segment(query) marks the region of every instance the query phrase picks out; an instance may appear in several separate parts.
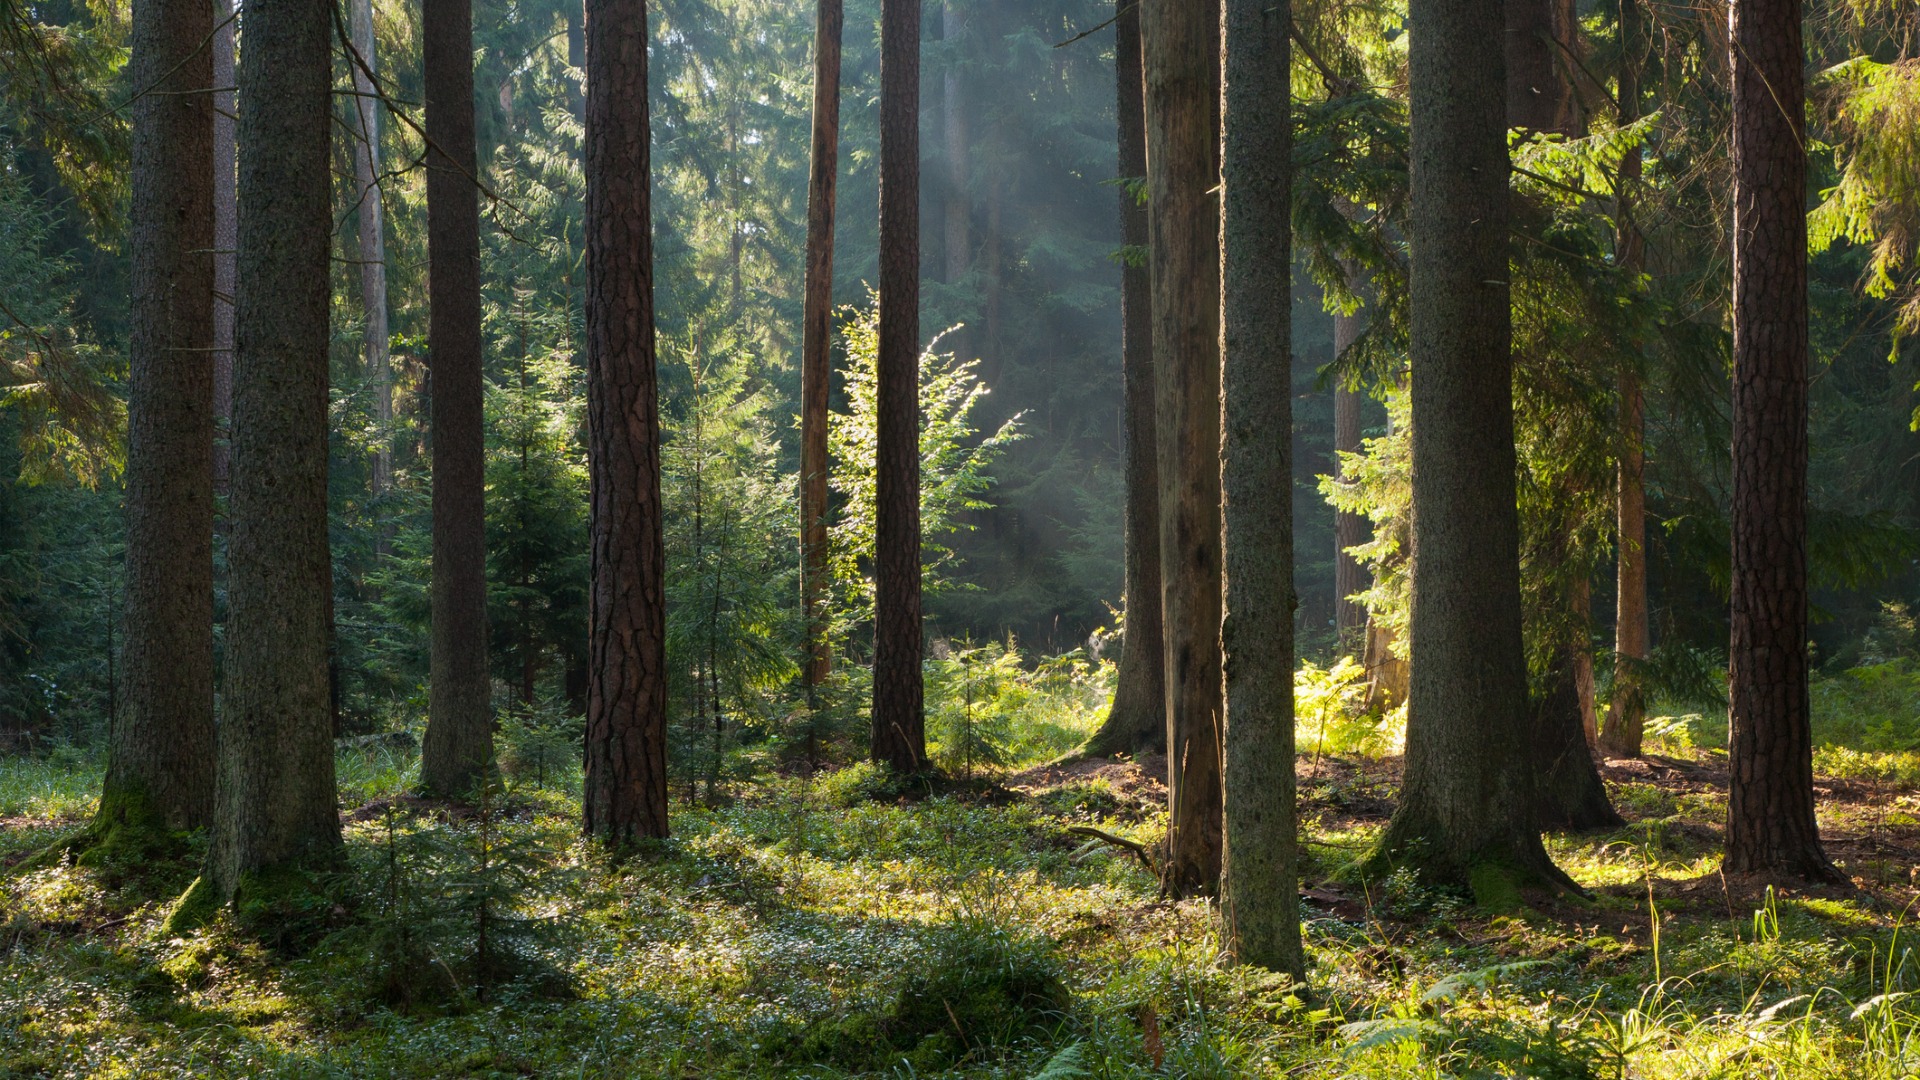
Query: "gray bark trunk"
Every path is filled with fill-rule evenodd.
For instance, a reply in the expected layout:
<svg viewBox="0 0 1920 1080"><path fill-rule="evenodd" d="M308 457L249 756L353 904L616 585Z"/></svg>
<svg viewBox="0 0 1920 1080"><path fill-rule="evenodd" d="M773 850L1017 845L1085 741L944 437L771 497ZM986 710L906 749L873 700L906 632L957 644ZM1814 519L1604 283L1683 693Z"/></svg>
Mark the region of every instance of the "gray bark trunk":
<svg viewBox="0 0 1920 1080"><path fill-rule="evenodd" d="M1305 978L1298 909L1293 713L1294 621L1291 454L1291 325L1289 305L1273 299L1290 295L1291 102L1288 36L1291 4L1285 0L1225 0L1222 31L1222 140L1220 264L1221 302L1221 481L1223 497L1224 845L1221 910L1227 947L1234 960Z"/></svg>
<svg viewBox="0 0 1920 1080"><path fill-rule="evenodd" d="M493 760L486 598L483 386L479 262L479 226L474 119L470 0L424 0L422 26L429 148L427 156L432 454L432 627L429 720L422 747L421 780L429 791L465 797Z"/></svg>
<svg viewBox="0 0 1920 1080"><path fill-rule="evenodd" d="M1429 882L1469 886L1490 902L1511 883L1568 882L1552 866L1538 837L1527 713L1527 673L1522 644L1507 247L1509 212L1503 0L1413 0L1410 54L1412 207L1410 216L1413 559L1411 679L1403 792L1380 848L1387 860L1416 867Z"/></svg>
<svg viewBox="0 0 1920 1080"><path fill-rule="evenodd" d="M96 825L184 829L208 823L214 788L213 491L212 337L213 247L212 133L211 60L203 45L214 24L208 0L140 0L133 9L130 75L134 85L154 88L133 101L129 247L132 255L129 360L124 706L110 724L109 758Z"/></svg>
<svg viewBox="0 0 1920 1080"><path fill-rule="evenodd" d="M209 880L216 898L229 900L254 872L331 863L340 851L329 693L327 609L331 578L327 528L328 404L331 70L331 9L324 0L285 0L249 10L239 77L238 263L236 304L229 608L217 802L209 856Z"/></svg>

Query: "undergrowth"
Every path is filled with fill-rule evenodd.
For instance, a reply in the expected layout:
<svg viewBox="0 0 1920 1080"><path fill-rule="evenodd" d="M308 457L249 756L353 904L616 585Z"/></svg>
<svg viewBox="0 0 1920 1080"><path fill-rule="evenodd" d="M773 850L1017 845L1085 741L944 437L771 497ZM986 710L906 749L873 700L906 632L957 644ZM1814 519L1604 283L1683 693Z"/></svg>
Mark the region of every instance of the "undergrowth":
<svg viewBox="0 0 1920 1080"><path fill-rule="evenodd" d="M1611 791L1631 824L1606 835L1549 837L1549 851L1593 896L1515 917L1485 917L1464 898L1405 874L1364 887L1321 883L1376 835L1392 795L1390 773L1356 755L1392 750L1397 721L1354 713L1356 675L1339 667L1303 671L1300 713L1310 995L1280 979L1219 961L1216 919L1204 902L1168 903L1130 852L1067 831L1082 825L1150 844L1166 826L1141 784L1074 776L1040 788L998 786L1025 761L1055 757L1055 734L1024 732L1024 716L1070 698L1091 711L1103 684L1086 660L1048 673L1008 667L998 646L967 646L941 678L977 679L975 703L1009 718L984 730L1011 750L967 783L905 785L871 766L755 775L722 802L674 805L674 838L618 865L578 837L578 760L538 727L509 731L502 779L478 808L417 799L417 754L401 740L362 744L339 754L349 872L331 883L308 938L291 944L250 934L227 915L184 937L161 930L189 866L97 867L23 860L86 820L99 766L85 755L0 759L6 875L0 890L0 1076L351 1076L1208 1078L1531 1078L1535 1080L1906 1079L1920 1074L1920 968L1906 922L1904 866L1888 866L1875 889L1852 894L1738 895L1716 877L1724 794L1702 783L1620 782ZM1911 672L1824 678L1817 700L1861 715L1821 727L1831 749L1899 753L1897 707ZM1898 772L1873 827L1894 836L1920 806ZM1713 761L1672 736L1662 748L1701 774Z"/></svg>

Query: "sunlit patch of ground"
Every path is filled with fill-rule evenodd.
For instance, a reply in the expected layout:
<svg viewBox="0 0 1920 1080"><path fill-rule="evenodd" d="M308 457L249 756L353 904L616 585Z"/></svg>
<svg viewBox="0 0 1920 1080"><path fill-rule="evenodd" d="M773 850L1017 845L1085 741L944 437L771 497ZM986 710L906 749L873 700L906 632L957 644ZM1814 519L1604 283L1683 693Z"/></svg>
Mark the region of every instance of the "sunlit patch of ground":
<svg viewBox="0 0 1920 1080"><path fill-rule="evenodd" d="M893 792L862 769L739 785L723 807L675 806L676 839L616 867L577 837L576 772L538 785L517 780L482 814L412 798L412 755L389 748L342 754L350 871L304 941L280 951L224 920L186 939L163 938L159 925L189 866L150 874L56 864L11 872L0 895L0 1076L825 1076L1284 1077L1904 1077L1920 1074L1920 1020L1904 996L1917 981L1899 926L1920 857L1920 797L1896 779L1821 776L1823 830L1857 889L1775 890L1719 878L1725 761L1710 750L1680 751L1604 767L1626 827L1598 835L1549 837L1550 852L1591 894L1544 900L1525 916L1492 918L1407 874L1361 887L1339 877L1391 815L1399 763L1325 753L1299 763L1312 997L1218 961L1215 917L1205 900L1167 901L1131 852L1075 828L1150 843L1165 829L1160 761L1076 761L935 791ZM77 827L97 775L83 762L0 765L8 822L0 855L14 860ZM474 898L488 890L491 948L513 960L491 977L473 962L481 920Z"/></svg>

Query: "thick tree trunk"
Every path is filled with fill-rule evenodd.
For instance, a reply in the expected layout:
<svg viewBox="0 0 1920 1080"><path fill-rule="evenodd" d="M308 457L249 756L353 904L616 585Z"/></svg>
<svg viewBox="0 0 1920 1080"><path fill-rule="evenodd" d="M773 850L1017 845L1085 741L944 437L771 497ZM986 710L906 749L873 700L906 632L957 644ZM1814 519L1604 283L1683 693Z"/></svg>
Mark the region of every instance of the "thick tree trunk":
<svg viewBox="0 0 1920 1080"><path fill-rule="evenodd" d="M918 120L920 7L917 0L883 0L881 37L880 242L879 354L877 371L875 621L871 757L906 774L925 769L924 692L922 673L919 418L918 389L919 328Z"/></svg>
<svg viewBox="0 0 1920 1080"><path fill-rule="evenodd" d="M1650 654L1647 590L1644 470L1644 406L1640 373L1633 358L1623 358L1619 378L1621 439L1618 460L1615 666L1606 728L1600 733L1599 746L1608 756L1637 757L1641 753L1645 718L1643 667ZM1620 0L1620 34L1624 53L1618 80L1620 121L1625 125L1640 118L1639 74L1646 47L1639 0ZM1644 265L1644 243L1632 213L1642 173L1641 155L1637 149L1623 156L1617 186L1617 263L1625 273L1638 273Z"/></svg>
<svg viewBox="0 0 1920 1080"><path fill-rule="evenodd" d="M1170 818L1163 869L1162 889L1175 897L1216 891L1222 854L1221 727L1221 541L1218 139L1219 4L1145 4L1141 13L1148 163L1153 344L1156 367L1158 460L1169 803Z"/></svg>
<svg viewBox="0 0 1920 1080"><path fill-rule="evenodd" d="M957 285L967 272L971 261L969 240L970 194L969 175L970 149L963 95L962 76L958 61L958 43L964 31L966 18L954 0L945 0L942 9L942 38L947 50L948 61L943 76L942 127L948 176L944 202L944 282L950 286Z"/></svg>
<svg viewBox="0 0 1920 1080"><path fill-rule="evenodd" d="M1224 848L1221 908L1226 945L1234 960L1305 978L1298 908L1293 712L1294 606L1291 482L1291 323L1289 306L1273 299L1290 295L1291 102L1288 35L1291 4L1285 0L1225 0L1222 45L1222 145L1220 246L1224 604L1222 635L1224 682Z"/></svg>
<svg viewBox="0 0 1920 1080"><path fill-rule="evenodd" d="M212 467L215 497L227 497L230 486L229 437L232 409L233 349L237 230L235 121L237 105L235 92L235 26L231 0L215 0L213 11L215 23L211 45L213 96L212 139L212 183L213 201L212 400L214 431Z"/></svg>
<svg viewBox="0 0 1920 1080"><path fill-rule="evenodd" d="M1387 860L1416 867L1428 882L1472 886L1483 902L1502 903L1515 883L1571 884L1552 866L1539 839L1526 711L1527 674L1522 642L1507 247L1509 208L1502 0L1413 0L1410 50L1412 207L1410 218L1413 559L1411 684L1403 792L1380 848Z"/></svg>
<svg viewBox="0 0 1920 1080"><path fill-rule="evenodd" d="M1802 26L1800 0L1735 0L1731 10L1733 101L1733 427L1729 795L1726 871L1825 881L1841 879L1820 846L1813 793L1807 637L1808 316Z"/></svg>
<svg viewBox="0 0 1920 1080"><path fill-rule="evenodd" d="M203 45L214 24L208 0L140 0L133 9L130 74L134 84L155 89L133 101L129 234L132 261L129 347L125 705L110 725L108 765L95 827L199 828L209 821L214 789L213 488L212 340L213 215L211 59Z"/></svg>
<svg viewBox="0 0 1920 1080"><path fill-rule="evenodd" d="M380 187L379 108L372 79L367 69L377 70L371 0L350 0L351 38L360 63L350 64L358 129L354 134L352 147L357 201L357 231L367 379L372 391L377 433L369 486L375 500L386 494L391 484L391 446L392 396L382 192Z"/></svg>
<svg viewBox="0 0 1920 1080"><path fill-rule="evenodd" d="M1367 620L1366 606L1351 597L1372 587L1369 569L1348 553L1351 548L1367 543L1371 537L1371 523L1364 514L1338 510L1335 515L1335 593L1337 638L1341 649L1351 652L1363 651ZM1363 394L1337 382L1334 391L1334 421L1335 477L1344 477L1344 467L1337 454L1359 452L1364 448L1360 416ZM1336 360L1346 352L1364 331L1365 317L1357 310L1351 314L1334 315L1334 351Z"/></svg>
<svg viewBox="0 0 1920 1080"><path fill-rule="evenodd" d="M843 10L841 0L817 0L814 70L814 91L809 184L802 340L801 455L802 588L807 654L803 674L811 704L832 669L831 645L828 639L828 499L829 495L828 412L831 371L831 324L832 272L839 127L840 65Z"/></svg>
<svg viewBox="0 0 1920 1080"><path fill-rule="evenodd" d="M584 831L615 847L668 834L666 751L667 672L665 668L664 561L653 301L646 0L587 0L586 240L591 514L590 666L586 730Z"/></svg>
<svg viewBox="0 0 1920 1080"><path fill-rule="evenodd" d="M1160 534L1150 287L1147 266L1126 262L1121 271L1122 366L1126 504L1124 518L1124 637L1114 697L1107 717L1083 750L1093 757L1163 750L1166 736L1160 576ZM1116 0L1116 69L1119 175L1124 178L1143 178L1147 172L1138 2ZM1129 250L1144 250L1148 242L1147 208L1124 187L1119 196L1122 242Z"/></svg>
<svg viewBox="0 0 1920 1080"><path fill-rule="evenodd" d="M487 623L484 494L484 419L479 264L479 225L474 122L470 0L424 0L422 28L429 147L427 157L432 455L432 627L429 720L422 747L421 780L427 790L462 798L481 780L493 757Z"/></svg>
<svg viewBox="0 0 1920 1080"><path fill-rule="evenodd" d="M340 851L330 707L327 610L331 574L327 527L330 200L331 8L324 0L285 0L249 10L239 80L238 246L229 594L217 804L208 859L213 896L230 900L252 874L279 868L329 864Z"/></svg>

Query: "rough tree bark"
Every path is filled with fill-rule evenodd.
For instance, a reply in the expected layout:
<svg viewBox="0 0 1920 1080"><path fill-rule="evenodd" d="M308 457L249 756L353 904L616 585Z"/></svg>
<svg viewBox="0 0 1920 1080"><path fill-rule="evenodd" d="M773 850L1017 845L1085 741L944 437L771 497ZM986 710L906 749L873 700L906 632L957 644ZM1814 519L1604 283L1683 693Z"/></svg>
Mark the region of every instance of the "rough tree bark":
<svg viewBox="0 0 1920 1080"><path fill-rule="evenodd" d="M217 800L206 876L214 899L231 900L256 875L330 864L340 851L330 707L327 612L331 572L327 527L330 178L332 11L326 0L286 0L249 9L238 78L238 234L229 597Z"/></svg>
<svg viewBox="0 0 1920 1080"><path fill-rule="evenodd" d="M871 757L905 774L925 769L924 696L922 665L918 363L919 222L918 203L918 121L920 8L918 0L883 0L881 26L880 211L880 280L877 382L875 616Z"/></svg>
<svg viewBox="0 0 1920 1080"><path fill-rule="evenodd" d="M429 719L422 746L421 780L425 789L445 795L464 797L483 777L493 757L486 601L484 489L484 419L479 264L479 224L474 122L470 0L425 0L421 11L426 102L432 453L432 624Z"/></svg>
<svg viewBox="0 0 1920 1080"><path fill-rule="evenodd" d="M1145 264L1122 263L1121 293L1124 457L1126 500L1124 519L1124 635L1114 697L1107 717L1083 750L1092 757L1163 750L1166 736L1160 576L1160 531L1150 287ZM1140 179L1147 174L1139 9L1136 0L1116 0L1116 76L1119 176ZM1148 241L1147 207L1123 186L1119 196L1122 243L1131 251L1145 252Z"/></svg>
<svg viewBox="0 0 1920 1080"><path fill-rule="evenodd" d="M587 0L586 238L591 517L590 665L585 756L584 830L615 848L668 833L664 589L664 562L653 302L646 4L644 0Z"/></svg>
<svg viewBox="0 0 1920 1080"><path fill-rule="evenodd" d="M1483 904L1510 904L1516 884L1572 884L1553 867L1539 839L1526 713L1527 672L1522 643L1507 246L1509 208L1502 0L1413 0L1410 51L1412 208L1410 217L1413 558L1411 683L1403 792L1378 852L1387 862L1416 867L1426 881L1471 887Z"/></svg>
<svg viewBox="0 0 1920 1080"><path fill-rule="evenodd" d="M357 233L367 379L373 391L374 417L379 432L371 464L370 491L375 500L386 494L391 482L392 387L383 212L384 197L380 185L379 108L370 71L377 71L371 0L350 0L350 36L360 62L350 64L358 129L352 141L357 204Z"/></svg>
<svg viewBox="0 0 1920 1080"><path fill-rule="evenodd" d="M806 662L802 673L811 704L819 686L829 677L832 661L827 624L829 459L827 434L831 365L831 320L833 241L837 176L841 45L844 9L841 0L817 0L813 101L802 338L801 451L802 588L806 639Z"/></svg>
<svg viewBox="0 0 1920 1080"><path fill-rule="evenodd" d="M212 315L213 415L215 429L212 465L215 496L226 498L230 487L229 435L232 410L233 346L237 232L235 123L237 104L235 92L235 30L232 0L215 0L213 11L215 25L211 42L213 93L212 143L213 243L214 250Z"/></svg>
<svg viewBox="0 0 1920 1080"><path fill-rule="evenodd" d="M213 523L213 214L211 58L205 44L214 24L208 0L142 0L133 7L130 70L133 85L155 89L133 100L129 247L131 251L124 675L125 706L111 718L107 768L94 830L104 837L117 828L157 831L201 827L211 816L214 782Z"/></svg>
<svg viewBox="0 0 1920 1080"><path fill-rule="evenodd" d="M1615 665L1607 724L1598 741L1602 751L1610 756L1637 757L1641 753L1645 718L1643 671L1650 649L1647 589L1644 469L1644 405L1640 373L1633 358L1623 358L1619 377L1620 427L1617 497L1616 614ZM1639 0L1620 0L1620 34L1623 56L1618 77L1618 111L1622 125L1640 119L1640 67L1647 48ZM1637 149L1623 156L1617 183L1617 264L1627 273L1639 273L1644 264L1644 242L1632 213L1642 173L1641 156Z"/></svg>
<svg viewBox="0 0 1920 1080"><path fill-rule="evenodd" d="M1218 137L1219 3L1144 4L1141 11L1148 171L1152 330L1156 377L1165 707L1170 818L1161 888L1170 895L1211 894L1217 889L1222 851L1221 731L1221 542Z"/></svg>
<svg viewBox="0 0 1920 1080"><path fill-rule="evenodd" d="M1807 581L1808 317L1802 20L1800 0L1735 0L1731 7L1731 64L1733 87L1733 434L1729 764L1731 769L1725 871L1826 882L1843 880L1822 851L1815 814L1810 726Z"/></svg>
<svg viewBox="0 0 1920 1080"><path fill-rule="evenodd" d="M1291 93L1288 60L1289 0L1225 0L1222 27L1222 164L1220 177L1221 477L1223 501L1224 841L1220 906L1227 948L1234 960L1305 978L1298 908L1293 712L1294 596L1291 496L1291 323L1289 306L1274 299L1290 295Z"/></svg>

